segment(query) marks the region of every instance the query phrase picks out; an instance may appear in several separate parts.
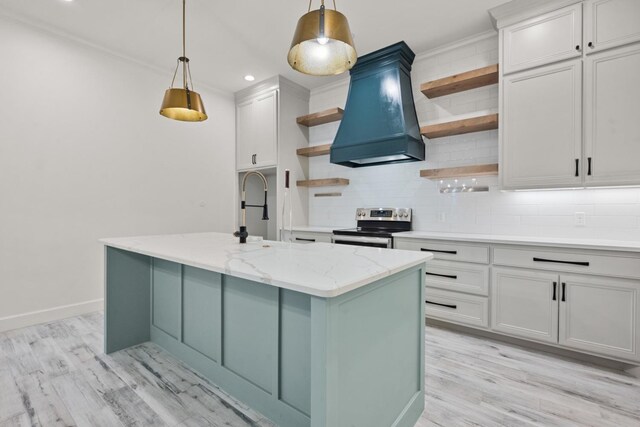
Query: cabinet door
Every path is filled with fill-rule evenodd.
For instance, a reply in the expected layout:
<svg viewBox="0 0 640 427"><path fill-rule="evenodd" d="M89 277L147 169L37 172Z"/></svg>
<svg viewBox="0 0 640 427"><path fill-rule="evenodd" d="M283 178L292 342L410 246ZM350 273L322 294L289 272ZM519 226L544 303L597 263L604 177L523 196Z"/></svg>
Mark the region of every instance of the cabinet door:
<svg viewBox="0 0 640 427"><path fill-rule="evenodd" d="M640 302L640 282L620 279L600 278L585 276L572 276L568 275L559 277L562 285L560 308L560 344L568 347L620 358L638 361L640 357L638 346L640 339L640 325L638 317L638 306Z"/></svg>
<svg viewBox="0 0 640 427"><path fill-rule="evenodd" d="M582 60L575 60L508 76L503 79L503 113L501 139L501 174L502 184L505 189L524 189L566 187L577 187L582 185L582 178L579 165L582 154Z"/></svg>
<svg viewBox="0 0 640 427"><path fill-rule="evenodd" d="M492 276L491 293L492 330L537 341L557 343L558 333L558 276L554 274L525 270L498 268L494 268Z"/></svg>
<svg viewBox="0 0 640 427"><path fill-rule="evenodd" d="M581 56L582 46L582 4L577 4L506 27L503 31L503 47L504 57L501 66L505 74L548 64L567 59Z"/></svg>
<svg viewBox="0 0 640 427"><path fill-rule="evenodd" d="M275 166L277 162L277 140L278 136L277 121L277 91L273 91L255 99L254 104L254 139L255 154L254 161L254 167L259 168L270 166Z"/></svg>
<svg viewBox="0 0 640 427"><path fill-rule="evenodd" d="M585 125L586 184L590 186L607 185L640 185L640 85L637 80L640 75L640 43L635 45L609 50L588 56L585 62L586 71L585 88Z"/></svg>
<svg viewBox="0 0 640 427"><path fill-rule="evenodd" d="M253 168L253 156L255 153L255 145L254 120L254 104L252 99L236 105L236 153L237 169L240 170Z"/></svg>
<svg viewBox="0 0 640 427"><path fill-rule="evenodd" d="M634 42L640 41L640 1L636 0L588 0L585 4L585 52L588 54Z"/></svg>

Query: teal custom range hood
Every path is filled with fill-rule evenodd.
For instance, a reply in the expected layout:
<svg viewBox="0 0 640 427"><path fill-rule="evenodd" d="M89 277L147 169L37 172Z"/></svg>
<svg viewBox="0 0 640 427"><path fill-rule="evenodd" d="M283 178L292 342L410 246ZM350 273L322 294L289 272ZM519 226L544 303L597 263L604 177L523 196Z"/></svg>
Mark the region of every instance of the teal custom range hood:
<svg viewBox="0 0 640 427"><path fill-rule="evenodd" d="M410 74L415 54L405 42L400 42L359 58L350 72L351 78L349 92L342 120L330 152L330 162L349 167L359 167L425 160L425 145L422 139L415 110Z"/></svg>

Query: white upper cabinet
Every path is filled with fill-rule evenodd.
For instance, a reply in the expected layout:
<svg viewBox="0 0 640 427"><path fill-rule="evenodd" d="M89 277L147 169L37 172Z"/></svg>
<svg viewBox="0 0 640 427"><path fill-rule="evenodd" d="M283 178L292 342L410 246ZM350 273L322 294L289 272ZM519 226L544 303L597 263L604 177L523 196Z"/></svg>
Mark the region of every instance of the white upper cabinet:
<svg viewBox="0 0 640 427"><path fill-rule="evenodd" d="M582 49L582 3L574 5L509 26L503 29L503 61L501 68L504 74L510 73L580 56Z"/></svg>
<svg viewBox="0 0 640 427"><path fill-rule="evenodd" d="M503 77L503 105L501 137L501 180L503 189L522 189L581 186L582 128L582 60L573 60Z"/></svg>
<svg viewBox="0 0 640 427"><path fill-rule="evenodd" d="M640 41L640 0L586 0L585 5L585 37L584 41L585 51L588 54L634 42Z"/></svg>
<svg viewBox="0 0 640 427"><path fill-rule="evenodd" d="M577 276L561 276L560 303L559 343L564 346L584 351L625 359L640 360L640 328L638 328L638 308L640 304L640 282L636 281L575 275Z"/></svg>
<svg viewBox="0 0 640 427"><path fill-rule="evenodd" d="M640 73L640 43L629 46L604 51L588 56L585 61L585 182L587 186L638 185L640 181L640 86L638 80Z"/></svg>
<svg viewBox="0 0 640 427"><path fill-rule="evenodd" d="M273 90L238 104L236 108L237 126L237 170L254 169L275 166L277 162L278 136L278 115L277 90Z"/></svg>

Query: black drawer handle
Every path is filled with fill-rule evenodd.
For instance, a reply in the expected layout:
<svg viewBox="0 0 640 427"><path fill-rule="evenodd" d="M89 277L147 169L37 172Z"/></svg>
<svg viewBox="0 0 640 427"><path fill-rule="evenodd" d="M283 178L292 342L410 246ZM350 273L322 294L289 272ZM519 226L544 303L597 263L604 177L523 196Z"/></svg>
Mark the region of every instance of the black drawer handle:
<svg viewBox="0 0 640 427"><path fill-rule="evenodd" d="M588 170L587 175L591 176L592 174L592 158L590 157L588 157Z"/></svg>
<svg viewBox="0 0 640 427"><path fill-rule="evenodd" d="M553 296L552 300L555 301L557 300L556 292L557 288L557 282L553 282Z"/></svg>
<svg viewBox="0 0 640 427"><path fill-rule="evenodd" d="M579 159L575 159L575 176L578 177L579 177Z"/></svg>
<svg viewBox="0 0 640 427"><path fill-rule="evenodd" d="M298 241L313 242L317 241L314 239L300 238L296 237L295 240Z"/></svg>
<svg viewBox="0 0 640 427"><path fill-rule="evenodd" d="M456 255L457 253L457 251L438 250L431 249L421 248L421 251L430 252L434 252L439 253Z"/></svg>
<svg viewBox="0 0 640 427"><path fill-rule="evenodd" d="M427 275L440 277L452 279L457 279L457 275L452 275L440 274L428 272L424 273Z"/></svg>
<svg viewBox="0 0 640 427"><path fill-rule="evenodd" d="M434 302L427 300L425 300L425 303L428 304L433 305L440 306L448 308L457 309L457 305L446 304Z"/></svg>
<svg viewBox="0 0 640 427"><path fill-rule="evenodd" d="M534 257L533 260L535 262L544 262L553 263L566 264L582 266L587 266L587 268L590 264L589 262L569 261L546 259Z"/></svg>
<svg viewBox="0 0 640 427"><path fill-rule="evenodd" d="M562 295L561 300L562 302L566 302L566 283L562 283Z"/></svg>

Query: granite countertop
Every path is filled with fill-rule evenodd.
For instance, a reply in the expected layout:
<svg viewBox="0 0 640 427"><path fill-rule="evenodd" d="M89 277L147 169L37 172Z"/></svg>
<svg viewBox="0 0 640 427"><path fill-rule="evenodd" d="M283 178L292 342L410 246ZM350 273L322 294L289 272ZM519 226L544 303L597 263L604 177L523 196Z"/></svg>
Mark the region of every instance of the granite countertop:
<svg viewBox="0 0 640 427"><path fill-rule="evenodd" d="M107 246L175 262L325 298L335 297L406 269L422 264L432 258L431 253L320 243L303 244L271 241L259 241L240 245L237 239L230 234L218 233L182 234L100 239L100 242Z"/></svg>

